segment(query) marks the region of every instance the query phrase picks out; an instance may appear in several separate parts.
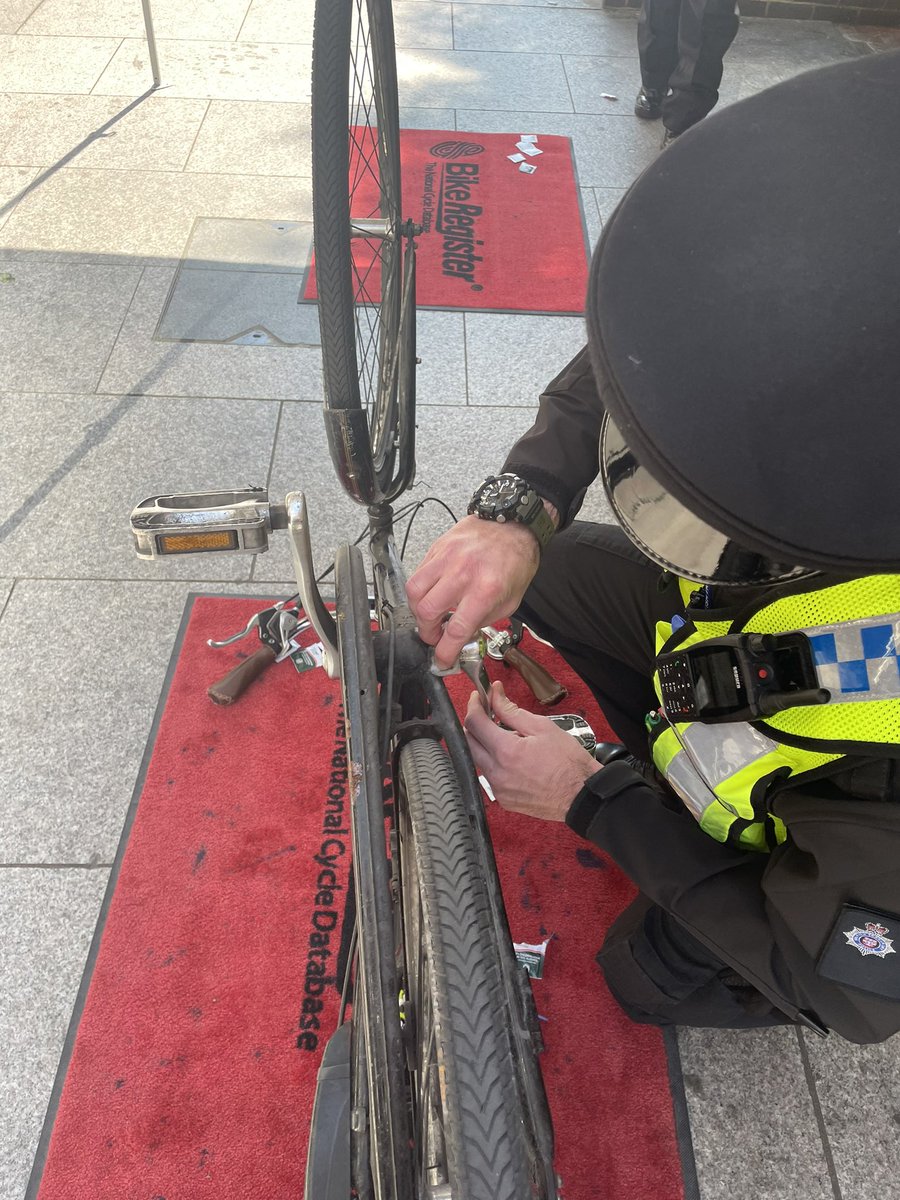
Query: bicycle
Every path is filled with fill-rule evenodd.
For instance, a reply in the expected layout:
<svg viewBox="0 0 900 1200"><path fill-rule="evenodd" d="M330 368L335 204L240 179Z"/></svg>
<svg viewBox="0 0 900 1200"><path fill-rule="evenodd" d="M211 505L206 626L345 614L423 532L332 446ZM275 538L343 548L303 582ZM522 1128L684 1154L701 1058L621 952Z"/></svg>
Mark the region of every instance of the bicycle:
<svg viewBox="0 0 900 1200"><path fill-rule="evenodd" d="M377 630L372 630L369 587L361 550L345 544L335 556L335 614L327 608L315 579L304 495L294 491L277 505L260 489L151 498L131 514L138 551L146 557L209 550L261 553L273 529L288 529L301 603L324 648L324 668L341 679L349 744L356 914L355 945L342 999L342 1021L323 1056L310 1139L305 1200L556 1200L553 1133L537 1059L540 1033L527 976L514 955L474 765L443 681L432 669L433 653L417 636L393 534L392 503L412 481L415 468L415 225L401 216L397 84L390 0L317 0L313 52L313 207L327 433L337 475L348 494L367 507Z"/></svg>

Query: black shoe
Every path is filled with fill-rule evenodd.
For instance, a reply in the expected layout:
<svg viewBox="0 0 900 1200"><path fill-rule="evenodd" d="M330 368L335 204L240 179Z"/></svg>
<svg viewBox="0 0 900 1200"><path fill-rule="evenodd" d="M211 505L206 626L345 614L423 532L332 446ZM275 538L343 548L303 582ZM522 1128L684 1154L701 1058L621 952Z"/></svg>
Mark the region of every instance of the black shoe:
<svg viewBox="0 0 900 1200"><path fill-rule="evenodd" d="M634 108L635 115L644 119L659 119L662 114L662 103L664 96L664 92L646 88L642 86L636 98Z"/></svg>
<svg viewBox="0 0 900 1200"><path fill-rule="evenodd" d="M660 150L663 150L672 145L679 135L668 129L666 129L660 145Z"/></svg>

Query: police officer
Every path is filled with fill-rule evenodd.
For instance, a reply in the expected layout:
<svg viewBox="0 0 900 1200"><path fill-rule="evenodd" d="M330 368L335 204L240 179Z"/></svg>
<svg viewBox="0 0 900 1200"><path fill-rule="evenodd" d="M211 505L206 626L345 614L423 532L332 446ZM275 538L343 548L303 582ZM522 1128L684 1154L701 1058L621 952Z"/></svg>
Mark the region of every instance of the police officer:
<svg viewBox="0 0 900 1200"><path fill-rule="evenodd" d="M801 76L731 108L715 122L700 125L640 176L611 219L593 260L588 297L588 346L548 385L534 423L503 464L503 477L477 488L468 516L436 542L409 583L410 600L439 664L448 665L475 628L518 610L532 629L553 643L589 684L623 745L605 748L601 764L545 718L517 709L494 684L495 725L472 697L466 723L473 756L503 807L567 825L612 856L639 887L639 897L612 927L597 957L612 993L634 1020L652 1023L743 1027L795 1022L858 1042L881 1041L900 1028L900 427L900 235L897 217L900 53L873 56ZM598 526L574 520L598 464L618 526Z"/></svg>

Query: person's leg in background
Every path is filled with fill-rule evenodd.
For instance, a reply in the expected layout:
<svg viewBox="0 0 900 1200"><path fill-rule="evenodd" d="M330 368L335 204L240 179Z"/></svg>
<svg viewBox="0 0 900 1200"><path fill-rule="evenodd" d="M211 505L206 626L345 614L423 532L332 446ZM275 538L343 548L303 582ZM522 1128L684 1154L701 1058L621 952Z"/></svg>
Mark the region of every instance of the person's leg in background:
<svg viewBox="0 0 900 1200"><path fill-rule="evenodd" d="M679 55L678 41L681 0L643 0L638 23L638 44L642 85L635 102L635 115L647 119L656 119L662 115L662 104L668 90L670 77L678 65Z"/></svg>
<svg viewBox="0 0 900 1200"><path fill-rule="evenodd" d="M662 101L662 114L668 142L678 136L707 115L718 101L718 90L723 74L723 60L737 33L739 24L735 0L682 0L678 32L678 59L669 79L670 94Z"/></svg>

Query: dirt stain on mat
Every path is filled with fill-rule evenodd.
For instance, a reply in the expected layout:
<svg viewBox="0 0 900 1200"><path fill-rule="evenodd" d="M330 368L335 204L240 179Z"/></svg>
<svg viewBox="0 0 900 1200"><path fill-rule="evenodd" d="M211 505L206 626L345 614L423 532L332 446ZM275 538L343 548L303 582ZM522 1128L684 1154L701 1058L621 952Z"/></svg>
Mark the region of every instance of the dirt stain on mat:
<svg viewBox="0 0 900 1200"><path fill-rule="evenodd" d="M586 848L580 848L576 850L576 858L580 866L590 869L598 869L602 870L606 868L605 862L591 850Z"/></svg>
<svg viewBox="0 0 900 1200"><path fill-rule="evenodd" d="M202 845L196 853L193 866L192 867L192 874L196 874L196 873L204 862L207 852L205 847Z"/></svg>

